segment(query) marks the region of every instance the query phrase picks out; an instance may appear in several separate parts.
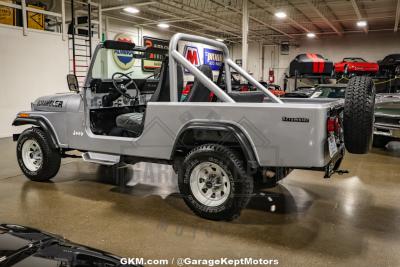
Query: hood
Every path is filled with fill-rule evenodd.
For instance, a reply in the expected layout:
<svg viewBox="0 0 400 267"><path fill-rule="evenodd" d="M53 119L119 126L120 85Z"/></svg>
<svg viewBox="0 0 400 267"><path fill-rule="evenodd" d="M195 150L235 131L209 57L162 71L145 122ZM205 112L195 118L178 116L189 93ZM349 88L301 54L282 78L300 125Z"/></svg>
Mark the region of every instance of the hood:
<svg viewBox="0 0 400 267"><path fill-rule="evenodd" d="M375 109L375 115L380 116L388 115L391 116L399 116L400 118L400 94L377 94L376 96Z"/></svg>
<svg viewBox="0 0 400 267"><path fill-rule="evenodd" d="M67 108L74 108L70 106L74 106L76 109L81 103L81 95L76 93L71 92L67 93L63 93L46 96L40 97L33 102L32 105L32 111L43 111L62 112L67 111Z"/></svg>
<svg viewBox="0 0 400 267"><path fill-rule="evenodd" d="M121 266L120 262L120 258L109 253L84 246L73 243L61 237L35 229L18 225L4 224L0 224L0 266L25 267L47 267L68 266L72 267L77 266L83 267L88 266L101 266L114 267ZM131 265L123 265L126 266L133 266Z"/></svg>

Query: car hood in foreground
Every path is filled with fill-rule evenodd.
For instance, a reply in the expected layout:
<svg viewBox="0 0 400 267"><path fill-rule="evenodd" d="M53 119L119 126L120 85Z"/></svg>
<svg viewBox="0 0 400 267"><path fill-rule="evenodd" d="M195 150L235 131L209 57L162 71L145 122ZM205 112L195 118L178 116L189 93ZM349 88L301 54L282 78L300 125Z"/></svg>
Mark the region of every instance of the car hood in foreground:
<svg viewBox="0 0 400 267"><path fill-rule="evenodd" d="M72 267L77 266L83 267L88 266L101 266L114 267L121 266L120 262L120 258L109 253L84 246L73 243L61 237L34 229L18 225L4 224L0 224L0 266L27 267L47 267L68 266Z"/></svg>

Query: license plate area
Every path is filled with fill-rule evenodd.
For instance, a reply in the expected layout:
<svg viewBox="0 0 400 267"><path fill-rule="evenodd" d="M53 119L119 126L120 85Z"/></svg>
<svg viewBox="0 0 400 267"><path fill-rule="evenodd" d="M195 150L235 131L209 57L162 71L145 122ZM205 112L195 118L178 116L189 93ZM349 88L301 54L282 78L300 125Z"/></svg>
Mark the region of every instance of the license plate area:
<svg viewBox="0 0 400 267"><path fill-rule="evenodd" d="M328 138L328 145L330 158L333 158L338 151L336 140L336 139L334 135L330 135Z"/></svg>

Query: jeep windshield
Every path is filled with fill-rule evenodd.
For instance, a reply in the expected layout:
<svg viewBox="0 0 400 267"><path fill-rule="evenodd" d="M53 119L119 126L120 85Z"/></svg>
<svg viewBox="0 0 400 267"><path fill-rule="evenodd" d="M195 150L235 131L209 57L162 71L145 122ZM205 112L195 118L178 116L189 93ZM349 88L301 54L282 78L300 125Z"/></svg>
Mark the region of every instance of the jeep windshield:
<svg viewBox="0 0 400 267"><path fill-rule="evenodd" d="M92 67L91 78L94 79L108 80L111 79L114 73L118 72L126 74L133 79L145 79L153 75L153 71L144 71L143 63L145 56L145 51L126 50L110 49L111 48L100 47L95 54ZM155 65L154 69L158 68L157 62L161 66L161 61L154 61Z"/></svg>

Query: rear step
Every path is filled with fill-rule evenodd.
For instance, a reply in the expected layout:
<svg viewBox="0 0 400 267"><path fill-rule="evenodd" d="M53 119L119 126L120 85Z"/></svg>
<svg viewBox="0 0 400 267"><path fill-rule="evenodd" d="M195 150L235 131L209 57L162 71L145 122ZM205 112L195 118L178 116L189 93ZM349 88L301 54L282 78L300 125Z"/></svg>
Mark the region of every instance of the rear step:
<svg viewBox="0 0 400 267"><path fill-rule="evenodd" d="M82 157L84 161L93 163L111 166L116 164L120 162L120 156L118 155L114 155L101 153L91 152L86 152L82 154Z"/></svg>

